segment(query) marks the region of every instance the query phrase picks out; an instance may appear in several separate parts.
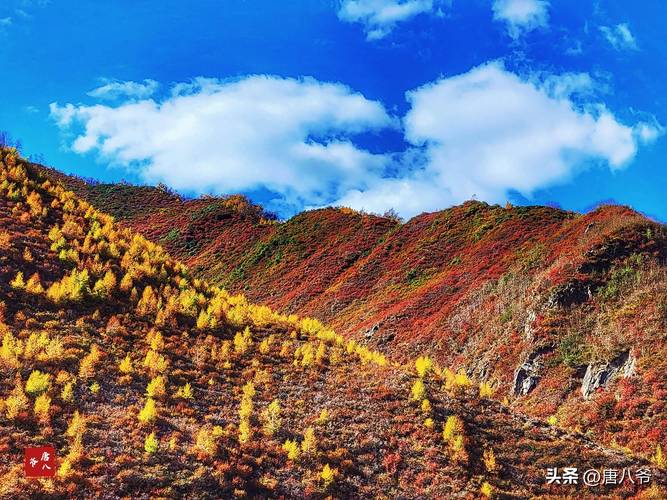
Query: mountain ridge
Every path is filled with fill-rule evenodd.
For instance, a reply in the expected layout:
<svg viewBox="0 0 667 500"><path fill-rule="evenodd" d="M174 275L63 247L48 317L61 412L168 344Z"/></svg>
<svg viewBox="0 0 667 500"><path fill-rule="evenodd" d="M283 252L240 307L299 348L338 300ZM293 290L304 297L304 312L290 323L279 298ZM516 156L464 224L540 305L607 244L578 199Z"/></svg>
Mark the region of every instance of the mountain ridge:
<svg viewBox="0 0 667 500"><path fill-rule="evenodd" d="M663 285L667 247L665 227L624 206L603 206L585 215L547 207L501 207L473 201L443 211L419 215L404 223L343 208L330 208L304 212L282 223L263 218L261 209L238 197L185 200L164 206L141 205L145 188L163 192L165 200L174 195L159 189L118 186L110 189L124 191L123 200L138 210L135 216L119 213L121 224L139 231L185 261L196 274L283 312L317 317L344 335L405 361L426 353L442 364L493 384L498 399L508 398L513 408L540 418L554 418L566 426L595 434L599 440L649 455L667 439L667 417L658 395L667 388L661 378L656 379L667 350L662 332L667 320L667 293ZM626 377L619 370L603 368L623 356L635 363L635 371ZM113 195L96 198L113 213ZM78 182L80 196L92 199L88 185Z"/></svg>
<svg viewBox="0 0 667 500"><path fill-rule="evenodd" d="M68 497L131 496L135 497L230 496L298 497L365 496L378 492L410 498L451 495L530 497L549 494L570 495L568 486L546 483L546 467L577 465L584 467L647 467L648 460L598 445L580 434L522 415L489 398L490 389L423 357L402 365L354 340L347 340L315 320L279 314L189 276L187 268L146 239L45 177L36 176L12 150L2 151L0 170L0 301L1 356L0 457L0 497L35 496ZM60 456L55 479L28 482L22 475L23 447L52 443ZM637 484L593 487L594 494L659 495L666 478L657 468L650 489Z"/></svg>

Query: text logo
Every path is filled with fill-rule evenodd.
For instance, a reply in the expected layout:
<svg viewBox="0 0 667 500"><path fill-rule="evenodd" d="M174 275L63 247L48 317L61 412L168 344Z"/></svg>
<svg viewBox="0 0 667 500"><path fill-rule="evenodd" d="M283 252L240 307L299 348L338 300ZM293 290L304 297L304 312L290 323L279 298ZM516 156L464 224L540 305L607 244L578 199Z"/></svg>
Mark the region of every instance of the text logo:
<svg viewBox="0 0 667 500"><path fill-rule="evenodd" d="M616 468L592 469L585 470L582 474L578 467L565 467L561 469L555 467L546 469L546 483L560 485L577 485L582 484L588 487L594 487L602 485L621 485L625 483L629 483L641 485L645 485L650 483L652 478L652 472L650 468L646 467L640 467L633 470L628 467L617 469Z"/></svg>
<svg viewBox="0 0 667 500"><path fill-rule="evenodd" d="M55 474L55 449L51 446L43 446L39 447L29 447L25 449L24 465L25 475L27 477L53 477Z"/></svg>

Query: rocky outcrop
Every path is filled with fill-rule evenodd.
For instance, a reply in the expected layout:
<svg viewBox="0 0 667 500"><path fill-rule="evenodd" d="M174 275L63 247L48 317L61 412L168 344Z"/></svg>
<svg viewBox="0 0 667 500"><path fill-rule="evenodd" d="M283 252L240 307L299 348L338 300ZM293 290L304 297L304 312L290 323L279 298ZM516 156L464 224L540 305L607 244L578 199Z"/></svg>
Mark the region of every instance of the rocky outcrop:
<svg viewBox="0 0 667 500"><path fill-rule="evenodd" d="M543 346L531 352L520 366L515 371L512 389L513 395L520 396L528 394L535 388L541 377L542 364L541 357L552 349L549 347Z"/></svg>
<svg viewBox="0 0 667 500"><path fill-rule="evenodd" d="M584 303L592 299L593 290L591 284L580 281L573 281L557 287L556 287L547 301L546 306L548 308L565 308Z"/></svg>
<svg viewBox="0 0 667 500"><path fill-rule="evenodd" d="M372 339L374 335L378 332L380 328L380 325L381 324L377 323L374 325L364 333L364 337L368 340Z"/></svg>
<svg viewBox="0 0 667 500"><path fill-rule="evenodd" d="M532 342L535 337L535 324L537 320L537 313L533 310L528 310L527 317L524 326L524 333L525 337L528 342Z"/></svg>
<svg viewBox="0 0 667 500"><path fill-rule="evenodd" d="M636 368L636 359L629 351L625 351L609 362L605 363L590 364L587 368L582 383L581 391L584 398L588 399L597 389L606 387L610 381L618 376L628 377L634 375Z"/></svg>

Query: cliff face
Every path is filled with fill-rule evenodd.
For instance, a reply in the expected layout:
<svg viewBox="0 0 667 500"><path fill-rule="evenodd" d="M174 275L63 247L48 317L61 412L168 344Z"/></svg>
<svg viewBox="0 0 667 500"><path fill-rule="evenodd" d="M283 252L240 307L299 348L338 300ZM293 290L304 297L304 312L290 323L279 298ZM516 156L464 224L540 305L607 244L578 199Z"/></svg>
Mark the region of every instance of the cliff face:
<svg viewBox="0 0 667 500"><path fill-rule="evenodd" d="M285 222L271 221L262 211L238 196L225 199L173 200L163 206L139 188L123 186L122 205L136 207L132 214L120 209L113 187L77 185L77 193L119 217L121 224L138 230L188 264L196 274L286 313L314 316L346 335L404 361L426 352L443 365L465 370L469 375L493 384L496 397L527 413L556 421L566 427L590 432L600 440L648 454L667 439L667 414L662 401L665 389L667 302L666 268L667 238L664 227L625 207L607 206L582 215L546 207L500 207L472 201L440 212L420 215L405 223L344 209L326 209L304 212Z"/></svg>

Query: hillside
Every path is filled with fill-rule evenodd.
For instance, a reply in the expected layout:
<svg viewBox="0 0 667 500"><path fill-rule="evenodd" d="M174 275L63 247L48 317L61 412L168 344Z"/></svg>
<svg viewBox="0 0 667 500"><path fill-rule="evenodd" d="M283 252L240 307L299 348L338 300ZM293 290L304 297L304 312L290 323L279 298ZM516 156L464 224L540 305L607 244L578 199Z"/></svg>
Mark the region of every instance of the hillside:
<svg viewBox="0 0 667 500"><path fill-rule="evenodd" d="M93 496L101 490L126 495L183 495L211 487L217 492L296 496L326 493L321 471L325 464L339 471L329 488L337 495L361 495L380 490L409 496L450 494L456 491L478 492L485 480L495 490L520 495L551 492L543 483L544 467L555 461L593 466L630 465L630 459L549 426L511 413L499 403L480 398L465 377L439 388L449 372L436 368L425 375L426 394L411 402L411 390L418 377L412 368L388 363L383 356L346 341L312 321L278 315L188 277L187 270L154 245L126 229L117 228L113 221L66 191L26 171L12 152L4 152L2 165L0 295L3 302L2 407L3 496L39 490ZM52 482L27 482L21 478L21 453L24 446L53 442L62 455L58 478ZM288 456L282 445L289 440L301 441L313 430L316 437L299 458ZM266 409L275 398L279 416L270 440L259 436L267 425ZM454 445L442 442L443 423L459 421L461 439ZM493 449L497 465L484 467L483 451ZM155 436L159 453L149 453L152 444L146 436ZM157 416L146 410L150 400L156 402ZM39 371L49 377L40 383Z"/></svg>
<svg viewBox="0 0 667 500"><path fill-rule="evenodd" d="M256 496L269 497L367 497L379 494L409 498L494 495L519 497L574 494L570 486L545 484L546 467L616 468L648 466L648 461L600 446L581 435L521 415L489 397L490 388L423 358L399 364L358 342L346 340L317 321L278 314L190 276L188 269L155 245L24 164L13 150L3 150L0 170L0 331L3 337L0 355L0 450L0 498L25 496L130 497ZM24 447L52 443L60 459L55 479L27 480L22 476ZM665 475L655 468L652 487L629 483L591 488L589 494L660 495Z"/></svg>
<svg viewBox="0 0 667 500"><path fill-rule="evenodd" d="M150 202L161 190L128 186L93 186L65 178L79 193L120 217L123 225L138 230L186 262L197 275L281 311L319 318L348 338L357 339L406 362L426 351L440 363L492 384L496 398L527 414L557 421L563 428L580 430L606 444L651 456L659 446L667 445L667 411L664 407L667 311L666 269L667 241L664 227L623 206L606 206L584 215L546 207L501 207L473 201L441 212L420 215L405 223L345 209L327 209L305 212L283 223L267 220L261 209L240 198L179 200L164 208ZM135 216L116 210L119 200L135 209ZM95 194L102 190L113 194L103 197ZM155 194L146 198L144 189Z"/></svg>

